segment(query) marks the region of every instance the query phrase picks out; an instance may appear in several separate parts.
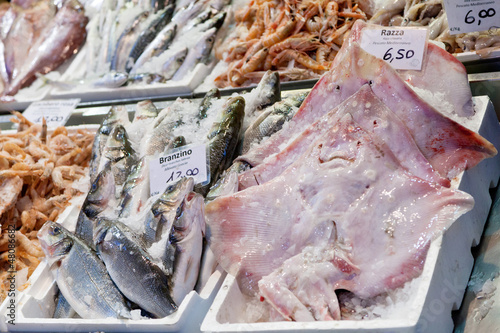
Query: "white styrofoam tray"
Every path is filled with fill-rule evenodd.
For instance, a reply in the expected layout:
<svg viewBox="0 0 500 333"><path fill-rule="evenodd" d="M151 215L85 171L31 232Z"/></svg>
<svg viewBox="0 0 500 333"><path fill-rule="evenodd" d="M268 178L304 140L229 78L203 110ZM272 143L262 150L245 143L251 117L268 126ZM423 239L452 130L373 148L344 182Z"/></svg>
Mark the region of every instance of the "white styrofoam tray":
<svg viewBox="0 0 500 333"><path fill-rule="evenodd" d="M451 311L459 308L473 265L473 259L470 249L479 243L492 201L489 191L490 187L496 187L500 176L500 154L485 160L472 169L465 172L454 180L452 185L472 195L475 200L475 206L471 211L461 217L440 237L431 243L423 271L420 277L408 283L413 283L411 291L407 296L407 301L399 306L395 314L384 319L360 320L348 320L321 322L268 322L246 323L244 314L247 309L246 301L233 277L228 275L201 326L203 332L296 332L324 332L328 331L343 332L451 332L453 328ZM476 113L473 124L467 126L488 139L496 148L500 148L500 125L488 96L474 97ZM401 315L402 307L405 312Z"/></svg>

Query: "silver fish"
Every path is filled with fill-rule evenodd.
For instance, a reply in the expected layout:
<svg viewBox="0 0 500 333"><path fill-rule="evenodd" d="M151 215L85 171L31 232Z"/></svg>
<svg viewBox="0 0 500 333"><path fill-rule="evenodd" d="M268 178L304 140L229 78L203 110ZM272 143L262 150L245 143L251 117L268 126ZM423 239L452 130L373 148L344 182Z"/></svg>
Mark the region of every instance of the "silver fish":
<svg viewBox="0 0 500 333"><path fill-rule="evenodd" d="M174 138L172 135L172 130L179 124L180 120L179 116L172 105L161 111L157 118L155 120L152 131L146 135L141 143L141 147L140 156L153 156L164 151Z"/></svg>
<svg viewBox="0 0 500 333"><path fill-rule="evenodd" d="M260 143L263 138L271 136L274 133L280 130L285 123L293 117L298 108L306 97L308 93L301 93L296 96L295 95L281 101L277 102L271 106L267 107L251 125L246 130L242 141L241 154L245 154L249 150L251 145L256 143Z"/></svg>
<svg viewBox="0 0 500 333"><path fill-rule="evenodd" d="M135 150L131 146L126 129L121 125L117 125L113 129L108 139L105 150L105 159L111 163L111 169L115 179L115 184L117 187L117 196L121 193L119 186L123 185L131 169L137 162L137 158Z"/></svg>
<svg viewBox="0 0 500 333"><path fill-rule="evenodd" d="M128 79L128 84L144 84L148 85L154 83L163 83L167 81L167 80L163 75L155 73L141 73L137 74L131 74Z"/></svg>
<svg viewBox="0 0 500 333"><path fill-rule="evenodd" d="M200 120L205 119L207 116L207 112L210 108L212 104L212 100L215 99L219 99L221 96L220 92L218 88L214 88L212 89L206 93L200 104L199 108L199 112L197 117L199 118L198 123L199 121Z"/></svg>
<svg viewBox="0 0 500 333"><path fill-rule="evenodd" d="M176 250L175 254L174 273L172 281L172 297L176 304L180 304L187 294L194 289L198 278L203 246L203 240L205 229L204 206L204 201L203 196L197 193L191 192L185 197L182 209L182 213L174 222L171 234Z"/></svg>
<svg viewBox="0 0 500 333"><path fill-rule="evenodd" d="M166 80L168 80L172 78L176 72L177 72L184 62L188 53L188 48L183 48L174 53L171 57L164 62L163 67L162 65L161 73Z"/></svg>
<svg viewBox="0 0 500 333"><path fill-rule="evenodd" d="M59 290L56 297L57 298L56 307L53 316L53 318L72 318L76 313L64 296Z"/></svg>
<svg viewBox="0 0 500 333"><path fill-rule="evenodd" d="M145 100L138 102L136 105L136 111L134 117L134 122L141 120L152 119L157 117L158 115L158 110L154 104L151 100Z"/></svg>
<svg viewBox="0 0 500 333"><path fill-rule="evenodd" d="M139 68L151 59L158 56L170 46L176 35L177 29L177 25L172 23L165 27L159 32L155 38L145 49L139 57L132 68L130 72L133 73L137 72Z"/></svg>
<svg viewBox="0 0 500 333"><path fill-rule="evenodd" d="M84 42L86 35L85 27L89 19L85 16L83 6L76 0L68 0L43 30L38 38L31 47L27 57L17 76L11 83L4 95L12 95L16 94L18 90L30 84L36 79L35 73L45 74L61 65L64 61L74 54Z"/></svg>
<svg viewBox="0 0 500 333"><path fill-rule="evenodd" d="M206 64L210 56L212 48L214 44L217 31L217 28L211 28L204 33L193 49L189 50L185 60L182 65L175 73L172 79L176 81L181 80L185 77L188 72L193 70L198 63Z"/></svg>
<svg viewBox="0 0 500 333"><path fill-rule="evenodd" d="M135 63L149 44L154 40L157 35L171 20L175 5L171 4L157 14L158 16L151 22L147 28L140 33L136 41L132 47L130 51L129 57L130 61L127 61L125 68L126 72L130 72L133 67Z"/></svg>
<svg viewBox="0 0 500 333"><path fill-rule="evenodd" d="M96 218L107 208L115 193L115 184L110 165L108 164L98 175L92 184L83 204L77 220L75 235L77 236L91 248L95 248L93 241L93 235Z"/></svg>
<svg viewBox="0 0 500 333"><path fill-rule="evenodd" d="M216 182L221 174L229 165L232 161L238 142L240 133L243 123L245 112L245 101L243 97L238 96L228 99L219 117L219 121L214 123L207 137L209 141L209 154L210 176L210 180L209 184L203 185L199 184L195 186L195 191L203 195L206 195L211 186Z"/></svg>
<svg viewBox="0 0 500 333"><path fill-rule="evenodd" d="M60 90L74 90L80 88L115 88L119 87L123 85L127 82L128 78L128 74L124 73L111 71L99 77L95 78L88 78L84 80L72 81L66 81L52 80L48 78L44 75L36 73L36 77L43 81L46 84L48 84Z"/></svg>
<svg viewBox="0 0 500 333"><path fill-rule="evenodd" d="M148 215L145 221L145 229L144 236L146 243L151 244L158 241L163 237L169 237L170 231L176 218L181 214L183 201L187 194L193 190L194 182L191 177L181 178L176 184L169 185L162 195L154 202Z"/></svg>
<svg viewBox="0 0 500 333"><path fill-rule="evenodd" d="M206 196L206 201L208 202L213 200L220 196L228 195L236 193L238 190L238 175L246 170L250 169L250 165L244 161L235 161L229 168L224 171L222 175L217 181L210 189Z"/></svg>
<svg viewBox="0 0 500 333"><path fill-rule="evenodd" d="M106 145L109 136L116 125L120 124L124 126L128 125L130 122L128 116L128 112L124 106L112 106L109 111L103 120L96 134L94 139L89 169L90 181L92 184L95 180L95 178L100 171L99 169L101 166L101 159L104 153L104 149Z"/></svg>
<svg viewBox="0 0 500 333"><path fill-rule="evenodd" d="M177 8L173 18L172 17L172 22L178 25L178 29L180 29L188 22L197 15L203 10L204 5L202 1L189 1L189 5L185 6L181 4L176 3Z"/></svg>
<svg viewBox="0 0 500 333"><path fill-rule="evenodd" d="M122 33L119 38L116 44L110 66L111 70L118 71L125 71L126 65L130 51L134 43L137 39L141 31L142 24L147 20L149 16L149 12L145 11L135 17L135 18L130 24Z"/></svg>
<svg viewBox="0 0 500 333"><path fill-rule="evenodd" d="M125 296L156 317L161 318L166 316L177 310L177 306L170 296L169 277L154 262L144 248L134 241L131 236L132 232L127 226L117 221L103 221L99 226L95 239L96 245L110 275L114 282Z"/></svg>
<svg viewBox="0 0 500 333"><path fill-rule="evenodd" d="M87 246L79 239L58 223L47 221L38 233L39 240L59 289L73 309L84 319L115 318L130 318L130 309L125 298L112 281L105 266L94 251Z"/></svg>

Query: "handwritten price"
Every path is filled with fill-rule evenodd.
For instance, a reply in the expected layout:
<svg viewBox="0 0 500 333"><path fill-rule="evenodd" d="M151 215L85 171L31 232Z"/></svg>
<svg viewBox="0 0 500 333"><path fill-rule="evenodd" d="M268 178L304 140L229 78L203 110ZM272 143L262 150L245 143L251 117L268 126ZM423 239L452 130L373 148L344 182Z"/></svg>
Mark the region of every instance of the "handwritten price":
<svg viewBox="0 0 500 333"><path fill-rule="evenodd" d="M408 59L412 58L415 54L415 51L411 50L400 49L396 52L396 56L394 56L392 52L390 52L394 49L391 46L385 53L382 59L391 63L395 60Z"/></svg>
<svg viewBox="0 0 500 333"><path fill-rule="evenodd" d="M38 117L35 121L35 123L42 123L43 119L44 117L47 123L56 122L61 122L65 119L64 118L63 116L54 115L52 116L42 116Z"/></svg>
<svg viewBox="0 0 500 333"><path fill-rule="evenodd" d="M192 169L187 169L185 172L185 173L181 171L172 171L171 175L170 176L167 180L166 182L167 184L173 181L174 181L178 180L187 176L189 177L193 177L199 174L199 170L198 168L194 168Z"/></svg>
<svg viewBox="0 0 500 333"><path fill-rule="evenodd" d="M484 19L489 17L493 17L497 14L494 8L490 8L488 9L484 9L480 11L479 11L478 15L480 19L477 22L478 25L481 25L481 18ZM469 10L465 16L464 22L467 24L472 24L476 21L476 17L474 15L473 10Z"/></svg>

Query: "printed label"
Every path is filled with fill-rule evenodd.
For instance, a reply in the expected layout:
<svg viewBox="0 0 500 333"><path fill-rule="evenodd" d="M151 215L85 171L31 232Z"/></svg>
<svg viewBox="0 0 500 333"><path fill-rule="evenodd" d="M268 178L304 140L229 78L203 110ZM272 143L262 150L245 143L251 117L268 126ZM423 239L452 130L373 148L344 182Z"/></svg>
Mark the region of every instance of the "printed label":
<svg viewBox="0 0 500 333"><path fill-rule="evenodd" d="M39 101L31 103L29 107L23 112L23 116L25 117L33 123L42 124L43 118L45 118L48 127L53 127L64 126L70 117L72 113L80 101L80 99L67 99L65 100L55 100Z"/></svg>
<svg viewBox="0 0 500 333"><path fill-rule="evenodd" d="M450 33L451 34L457 34L481 31L492 31L492 35L496 30L500 29L500 0L445 0L444 2Z"/></svg>

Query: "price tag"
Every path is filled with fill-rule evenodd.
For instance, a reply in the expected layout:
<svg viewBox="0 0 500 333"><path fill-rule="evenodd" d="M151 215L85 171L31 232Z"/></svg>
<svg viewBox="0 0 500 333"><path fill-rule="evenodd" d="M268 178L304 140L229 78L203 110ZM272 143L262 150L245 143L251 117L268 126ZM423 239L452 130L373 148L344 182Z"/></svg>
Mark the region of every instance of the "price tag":
<svg viewBox="0 0 500 333"><path fill-rule="evenodd" d="M52 127L63 126L67 121L80 101L80 99L67 99L65 100L55 100L39 101L31 103L29 107L23 112L23 116L32 122L35 123L41 124L44 117L48 127Z"/></svg>
<svg viewBox="0 0 500 333"><path fill-rule="evenodd" d="M495 29L500 29L500 0L444 0L445 9L451 34L456 34Z"/></svg>
<svg viewBox="0 0 500 333"><path fill-rule="evenodd" d="M397 28L376 27L362 29L362 33L360 45L364 50L373 55L384 60L396 69L413 70L421 70L424 52L426 46L427 34L428 32L426 28Z"/></svg>
<svg viewBox="0 0 500 333"><path fill-rule="evenodd" d="M180 179L186 177L193 177L195 184L200 183L207 183L209 179L207 168L208 162L207 163L206 145L195 146L190 145L178 148L165 155L154 158L150 160L150 190L151 196L164 192L168 185L174 183Z"/></svg>

